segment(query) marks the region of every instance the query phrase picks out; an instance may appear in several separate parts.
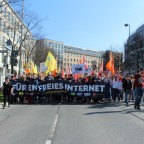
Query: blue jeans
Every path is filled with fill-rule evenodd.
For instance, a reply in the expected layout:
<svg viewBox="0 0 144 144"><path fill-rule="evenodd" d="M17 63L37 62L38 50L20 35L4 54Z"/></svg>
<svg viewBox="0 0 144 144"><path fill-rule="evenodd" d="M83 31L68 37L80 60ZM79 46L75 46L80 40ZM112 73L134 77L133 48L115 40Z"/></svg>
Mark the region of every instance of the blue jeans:
<svg viewBox="0 0 144 144"><path fill-rule="evenodd" d="M141 99L143 95L143 89L138 87L136 87L135 90L135 99L136 97L135 101L135 105L140 106Z"/></svg>
<svg viewBox="0 0 144 144"><path fill-rule="evenodd" d="M130 92L131 91L127 90L125 92L125 102L128 103L129 101Z"/></svg>

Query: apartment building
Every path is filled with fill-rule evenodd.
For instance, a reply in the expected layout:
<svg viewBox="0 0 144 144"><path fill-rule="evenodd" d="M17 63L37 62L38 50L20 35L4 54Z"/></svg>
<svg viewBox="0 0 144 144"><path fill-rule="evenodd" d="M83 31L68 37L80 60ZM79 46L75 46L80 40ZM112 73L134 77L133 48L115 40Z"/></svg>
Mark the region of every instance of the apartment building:
<svg viewBox="0 0 144 144"><path fill-rule="evenodd" d="M126 42L124 46L125 50L124 48L124 69L130 73L132 74L138 72L136 71L141 69L139 68L144 68L144 24L142 25L137 29L136 30L134 33L130 35Z"/></svg>
<svg viewBox="0 0 144 144"><path fill-rule="evenodd" d="M89 68L93 68L93 63L96 67L96 70L99 70L101 64L103 59L103 52L101 51L97 51L85 49L80 48L72 46L68 46L63 43L65 42L62 42L54 40L46 39L46 38L37 41L37 48L41 47L45 49L50 49L54 50L54 54L56 58L58 64L58 68L60 68L61 72L64 69L66 69L66 64L69 68L70 67L74 64L79 64L80 59L84 56L89 67Z"/></svg>
<svg viewBox="0 0 144 144"><path fill-rule="evenodd" d="M0 5L1 3L0 10L0 88L6 76L10 75L12 72L12 68L13 70L13 72L22 73L23 71L22 67L22 63L24 63L27 61L27 57L29 52L33 46L34 46L35 42L31 33L21 19L8 3L5 3L4 5L4 0L0 1ZM18 63L14 64L14 66L11 66L11 58L13 50L18 52L18 55L16 59L18 60Z"/></svg>
<svg viewBox="0 0 144 144"><path fill-rule="evenodd" d="M65 70L66 68L66 64L69 68L70 67L74 64L78 64L79 63L81 58L84 56L88 65L88 67L93 69L93 63L96 67L96 70L99 70L103 59L103 52L101 51L97 51L85 49L80 48L71 46L66 46L65 44L64 49L64 60L63 65Z"/></svg>

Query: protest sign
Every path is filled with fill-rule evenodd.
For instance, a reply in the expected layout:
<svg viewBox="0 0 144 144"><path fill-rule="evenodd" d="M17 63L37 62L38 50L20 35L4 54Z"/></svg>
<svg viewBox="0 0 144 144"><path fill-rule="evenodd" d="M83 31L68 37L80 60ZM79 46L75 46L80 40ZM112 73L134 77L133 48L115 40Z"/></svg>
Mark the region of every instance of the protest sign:
<svg viewBox="0 0 144 144"><path fill-rule="evenodd" d="M45 66L45 62L41 63L40 64L40 72L44 72L47 71L48 68Z"/></svg>
<svg viewBox="0 0 144 144"><path fill-rule="evenodd" d="M76 65L72 65L72 74L84 74L85 72L85 68L84 64L74 64Z"/></svg>
<svg viewBox="0 0 144 144"><path fill-rule="evenodd" d="M122 90L122 82L117 81L113 81L113 88L115 88L121 90Z"/></svg>

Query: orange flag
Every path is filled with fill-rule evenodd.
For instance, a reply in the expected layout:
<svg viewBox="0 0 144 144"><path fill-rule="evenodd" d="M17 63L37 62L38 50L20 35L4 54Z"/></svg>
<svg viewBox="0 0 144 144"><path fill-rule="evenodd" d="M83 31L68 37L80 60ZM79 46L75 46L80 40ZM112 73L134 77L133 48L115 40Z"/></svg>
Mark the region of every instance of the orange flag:
<svg viewBox="0 0 144 144"><path fill-rule="evenodd" d="M58 69L56 69L52 71L52 75L55 76L56 76L57 70Z"/></svg>
<svg viewBox="0 0 144 144"><path fill-rule="evenodd" d="M113 74L115 74L114 66L114 62L113 57L111 52L110 54L110 59L106 65L106 68Z"/></svg>

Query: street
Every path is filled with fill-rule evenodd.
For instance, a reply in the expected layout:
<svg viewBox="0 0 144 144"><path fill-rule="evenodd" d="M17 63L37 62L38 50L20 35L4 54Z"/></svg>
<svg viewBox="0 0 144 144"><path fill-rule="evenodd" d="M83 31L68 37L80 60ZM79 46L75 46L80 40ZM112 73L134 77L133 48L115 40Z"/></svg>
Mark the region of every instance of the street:
<svg viewBox="0 0 144 144"><path fill-rule="evenodd" d="M127 108L123 102L122 103L92 104L89 105L85 104L65 104L43 105L37 105L39 104L31 105L13 105L9 108L4 109L0 109L0 144L88 144L123 144L143 144L144 140L144 135L143 137L144 129L144 113L143 106L141 111L135 110L134 111L132 103Z"/></svg>

